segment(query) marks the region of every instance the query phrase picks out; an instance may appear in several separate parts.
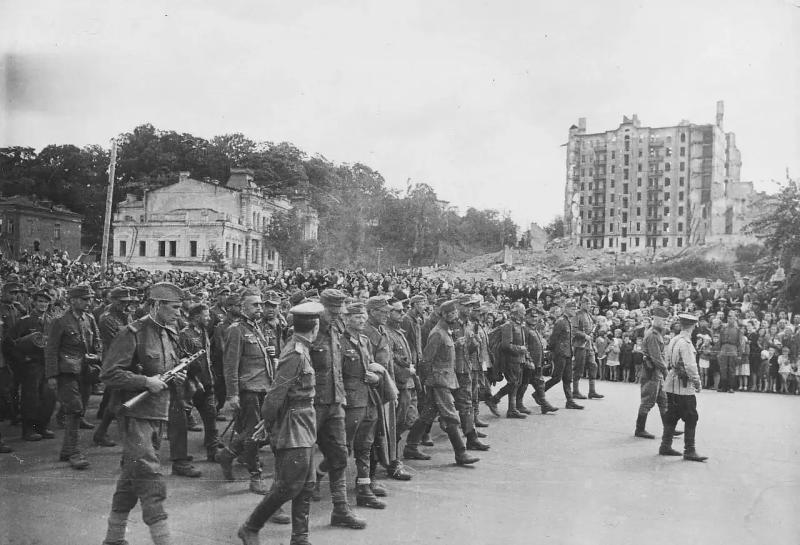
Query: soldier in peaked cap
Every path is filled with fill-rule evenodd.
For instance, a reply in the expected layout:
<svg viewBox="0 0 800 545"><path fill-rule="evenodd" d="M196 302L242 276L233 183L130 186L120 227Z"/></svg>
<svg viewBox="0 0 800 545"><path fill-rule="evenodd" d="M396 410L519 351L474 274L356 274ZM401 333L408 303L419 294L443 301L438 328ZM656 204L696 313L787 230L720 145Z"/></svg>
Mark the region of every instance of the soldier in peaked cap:
<svg viewBox="0 0 800 545"><path fill-rule="evenodd" d="M114 389L111 407L119 416L122 447L122 470L113 496L106 537L104 543L113 544L124 542L129 512L137 503L141 503L143 520L148 525L152 541L157 545L169 545L171 541L164 504L166 485L160 469L159 449L163 428L168 419L170 407L170 389L160 376L179 364L179 353L178 333L175 328L183 296L182 290L173 284L162 282L151 286L148 299L149 311L147 315L131 323L115 336L105 355L101 377L107 386ZM118 411L122 402L146 390L151 395L135 406L122 412ZM177 382L181 383L186 378L184 373L177 376Z"/></svg>
<svg viewBox="0 0 800 545"><path fill-rule="evenodd" d="M345 329L341 316L345 308L346 295L341 290L328 288L323 291L320 298L324 310L320 315L319 331L311 346L311 360L315 375L315 410L317 434L317 443L324 457L324 461L320 469L329 473L329 483L333 505L333 511L331 515L331 525L356 529L366 528L366 521L354 513L348 503L345 471L348 458L345 405L347 401L342 371L342 360L341 337ZM317 491L323 473L317 472Z"/></svg>
<svg viewBox="0 0 800 545"><path fill-rule="evenodd" d="M84 416L91 389L90 370L99 366L102 349L98 328L94 318L88 310L94 294L89 285L78 285L69 291L70 310L61 317L52 322L45 350L45 373L50 388L57 391L57 396L65 415L65 434L60 456L60 461L68 461L75 470L88 468L89 463L78 447L78 428L91 429L95 427L84 420Z"/></svg>
<svg viewBox="0 0 800 545"><path fill-rule="evenodd" d="M314 402L315 394L315 374L310 355L311 347L319 329L319 320L324 308L319 302L308 302L293 307L290 311L293 317L294 332L281 353L275 373L275 379L270 387L262 408L262 412L265 428L269 430L276 458L275 469L275 484L268 495L264 497L237 532L244 545L259 544L258 533L270 517L287 501L292 501L292 529L291 544L308 544L310 503L315 481L314 476L313 451L317 434Z"/></svg>
<svg viewBox="0 0 800 545"><path fill-rule="evenodd" d="M664 388L667 398L667 411L664 418L664 429L659 454L673 456L681 454L671 447L675 427L679 419L685 422L684 450L683 459L691 461L704 462L708 458L698 454L695 449L695 438L697 422L699 418L696 407L696 394L703 390L696 362L696 351L691 339L692 331L699 320L691 314L678 314L681 332L670 341L665 352L668 370Z"/></svg>

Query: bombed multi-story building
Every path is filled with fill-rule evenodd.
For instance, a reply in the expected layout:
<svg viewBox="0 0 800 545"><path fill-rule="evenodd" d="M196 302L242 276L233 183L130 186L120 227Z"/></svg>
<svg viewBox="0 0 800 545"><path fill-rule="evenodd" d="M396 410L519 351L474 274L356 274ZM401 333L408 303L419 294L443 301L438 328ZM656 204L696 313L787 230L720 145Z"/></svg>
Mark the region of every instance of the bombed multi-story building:
<svg viewBox="0 0 800 545"><path fill-rule="evenodd" d="M750 202L758 199L751 182L740 182L741 159L734 133L723 130L724 105L721 101L717 103L716 121L712 124L696 124L686 121L667 127L643 127L637 116L625 117L618 129L588 134L584 117L570 127L567 147L565 203L564 213L566 234L574 243L587 248L603 248L620 252L643 251L665 248L679 248L738 236L749 221L747 212Z"/></svg>

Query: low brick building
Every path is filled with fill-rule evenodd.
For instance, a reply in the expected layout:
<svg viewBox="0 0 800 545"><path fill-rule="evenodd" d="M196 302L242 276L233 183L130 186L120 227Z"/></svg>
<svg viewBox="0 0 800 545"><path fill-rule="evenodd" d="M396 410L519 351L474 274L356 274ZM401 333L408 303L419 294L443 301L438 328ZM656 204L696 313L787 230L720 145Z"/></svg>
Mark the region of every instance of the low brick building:
<svg viewBox="0 0 800 545"><path fill-rule="evenodd" d="M66 251L70 257L77 257L81 252L81 224L83 217L61 206L45 200L36 200L23 196L13 196L5 199L0 199L0 251L7 257L17 259L26 252L30 255L56 251L62 252Z"/></svg>

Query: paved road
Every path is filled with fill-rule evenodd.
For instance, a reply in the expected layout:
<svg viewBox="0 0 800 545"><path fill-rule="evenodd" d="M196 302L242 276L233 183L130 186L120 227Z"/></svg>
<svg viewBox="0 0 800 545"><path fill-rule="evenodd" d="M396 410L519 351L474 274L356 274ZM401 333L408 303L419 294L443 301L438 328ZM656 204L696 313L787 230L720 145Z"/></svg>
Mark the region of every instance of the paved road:
<svg viewBox="0 0 800 545"><path fill-rule="evenodd" d="M311 537L314 543L339 545L365 543L380 545L419 543L487 545L546 544L765 544L800 544L800 396L704 392L699 397L698 451L711 457L705 465L656 455L658 442L632 437L639 392L634 384L600 383L605 400L586 402L586 411L561 410L554 415L534 415L523 421L488 418L491 449L474 468L455 467L446 437L436 428L432 462L409 462L416 475L410 483L387 481L391 496L384 512L358 508L370 523L363 531L330 528L327 524L331 505L327 489L322 502L312 504ZM118 468L119 449L89 448L92 469L75 473L56 461L60 435L53 441L26 444L12 437L9 442L18 452L0 456L0 545L83 545L101 542ZM168 476L168 510L176 544L212 545L238 543L234 536L237 527L257 502L257 497L245 491L247 482L225 483L217 466L200 462L204 477L196 480ZM138 508L133 513L128 535L131 545L150 542ZM289 543L289 527L269 524L261 534L264 543ZM194 455L202 457L201 432L191 436ZM648 428L659 435L662 427L653 411ZM552 389L550 399L563 406L563 395ZM19 432L0 422L4 438ZM247 471L240 467L237 474L244 480ZM83 432L82 440L89 441L91 432ZM161 448L164 459L168 444Z"/></svg>

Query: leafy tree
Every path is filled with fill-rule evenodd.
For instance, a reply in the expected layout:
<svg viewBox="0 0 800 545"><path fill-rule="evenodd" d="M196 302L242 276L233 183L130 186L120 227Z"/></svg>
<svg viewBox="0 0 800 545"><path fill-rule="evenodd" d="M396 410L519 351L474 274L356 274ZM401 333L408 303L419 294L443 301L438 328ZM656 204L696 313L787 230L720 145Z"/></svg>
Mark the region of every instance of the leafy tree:
<svg viewBox="0 0 800 545"><path fill-rule="evenodd" d="M550 240L563 237L565 233L563 216L558 216L543 228L549 239Z"/></svg>
<svg viewBox="0 0 800 545"><path fill-rule="evenodd" d="M767 196L764 205L766 212L746 227L746 232L754 234L763 241L767 249L778 258L783 266L788 266L793 256L800 256L800 185L797 180L789 179L779 187L781 188L777 194Z"/></svg>

